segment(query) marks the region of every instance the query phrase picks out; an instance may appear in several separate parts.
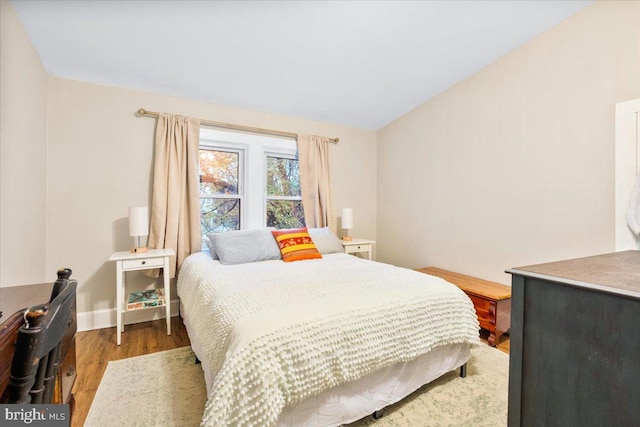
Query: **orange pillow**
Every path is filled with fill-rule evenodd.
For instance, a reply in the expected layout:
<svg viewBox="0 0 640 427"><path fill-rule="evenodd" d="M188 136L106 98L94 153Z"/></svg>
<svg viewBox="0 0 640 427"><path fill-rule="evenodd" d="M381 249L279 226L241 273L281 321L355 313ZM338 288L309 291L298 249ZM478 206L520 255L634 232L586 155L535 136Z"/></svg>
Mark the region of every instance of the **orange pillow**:
<svg viewBox="0 0 640 427"><path fill-rule="evenodd" d="M305 228L278 230L273 230L272 233L275 238L281 253L283 261L287 262L310 259L322 258L322 256L317 249L310 236L306 227Z"/></svg>

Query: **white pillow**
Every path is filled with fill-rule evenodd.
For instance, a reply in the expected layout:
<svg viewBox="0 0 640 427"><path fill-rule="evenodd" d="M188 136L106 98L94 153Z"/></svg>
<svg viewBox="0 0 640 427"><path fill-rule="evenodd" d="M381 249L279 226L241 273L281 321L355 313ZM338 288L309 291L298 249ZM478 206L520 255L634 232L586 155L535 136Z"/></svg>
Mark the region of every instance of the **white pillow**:
<svg viewBox="0 0 640 427"><path fill-rule="evenodd" d="M269 260L274 260L281 259L281 253L276 241L271 232L272 228L263 228L259 229L234 231L218 233L209 233L208 236L210 238L216 254L222 264L238 264Z"/></svg>
<svg viewBox="0 0 640 427"><path fill-rule="evenodd" d="M308 232L316 247L321 254L342 253L344 250L341 240L331 231L329 227L322 228L309 228Z"/></svg>

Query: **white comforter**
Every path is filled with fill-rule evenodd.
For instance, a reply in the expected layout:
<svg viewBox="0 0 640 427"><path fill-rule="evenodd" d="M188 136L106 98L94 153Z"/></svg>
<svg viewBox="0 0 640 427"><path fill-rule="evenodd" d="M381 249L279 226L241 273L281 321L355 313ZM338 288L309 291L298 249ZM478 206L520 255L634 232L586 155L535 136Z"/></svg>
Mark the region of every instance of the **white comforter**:
<svg viewBox="0 0 640 427"><path fill-rule="evenodd" d="M182 301L185 318L190 322L192 331L191 341L198 341L198 357L208 366L209 376L206 380L210 393L202 421L202 426L240 426L249 425L274 426L284 407L342 383L359 378L379 368L413 359L440 345L465 342L477 342L479 326L474 308L468 297L456 287L436 277L343 254L325 255L323 259L285 263L279 260L237 265L223 265L203 253L191 255L182 265L178 281L178 294Z"/></svg>

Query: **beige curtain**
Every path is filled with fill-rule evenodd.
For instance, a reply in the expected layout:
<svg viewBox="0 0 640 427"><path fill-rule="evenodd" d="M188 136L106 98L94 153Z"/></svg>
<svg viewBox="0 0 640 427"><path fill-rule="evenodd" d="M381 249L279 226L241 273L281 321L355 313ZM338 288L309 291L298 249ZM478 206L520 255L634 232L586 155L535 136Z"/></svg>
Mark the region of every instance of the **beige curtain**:
<svg viewBox="0 0 640 427"><path fill-rule="evenodd" d="M151 220L149 248L172 248L176 254L170 265L170 277L175 277L176 273L187 256L201 249L199 193L199 120L182 116L167 114L160 114L157 123L156 131ZM150 275L158 276L159 271L152 271Z"/></svg>
<svg viewBox="0 0 640 427"><path fill-rule="evenodd" d="M306 224L310 228L329 226L333 228L332 215L332 198L330 181L329 150L330 139L325 137L305 135L299 135L297 139L302 197Z"/></svg>

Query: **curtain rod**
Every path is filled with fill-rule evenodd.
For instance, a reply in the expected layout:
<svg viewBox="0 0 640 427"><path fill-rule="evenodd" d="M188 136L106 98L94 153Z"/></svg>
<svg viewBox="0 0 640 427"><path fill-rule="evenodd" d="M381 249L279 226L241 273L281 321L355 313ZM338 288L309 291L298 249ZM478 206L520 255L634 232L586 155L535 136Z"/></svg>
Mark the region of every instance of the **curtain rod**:
<svg viewBox="0 0 640 427"><path fill-rule="evenodd" d="M201 124L214 127L257 133L290 138L297 139L298 134L294 133L248 126L207 120L199 119ZM144 108L140 108L137 112L140 116L148 116L159 117L160 113L146 110ZM336 144L339 142L339 138L329 138L330 142Z"/></svg>

